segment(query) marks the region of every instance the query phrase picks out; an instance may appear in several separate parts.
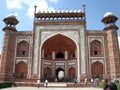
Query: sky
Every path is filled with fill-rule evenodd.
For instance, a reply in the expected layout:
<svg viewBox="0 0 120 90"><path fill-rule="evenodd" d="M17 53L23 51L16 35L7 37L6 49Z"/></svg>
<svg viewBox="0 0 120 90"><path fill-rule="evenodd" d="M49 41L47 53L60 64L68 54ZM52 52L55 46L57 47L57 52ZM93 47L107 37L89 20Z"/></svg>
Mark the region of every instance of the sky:
<svg viewBox="0 0 120 90"><path fill-rule="evenodd" d="M42 10L40 11L49 10L49 11L56 10L80 10L82 9L82 5L85 5L86 7L86 18L87 30L103 30L104 26L104 25L101 21L101 20L104 16L106 12L111 12L116 16L119 18L117 22L116 21L116 25L120 28L120 0L0 0L0 52L2 48L3 37L4 33L2 30L2 29L5 25L3 21L3 19L9 15L10 14L14 14L19 21L19 23L16 27L18 31L29 31L33 30L33 24L34 12L34 8L35 4L37 7L37 11ZM120 48L120 29L117 30L118 34L119 46Z"/></svg>

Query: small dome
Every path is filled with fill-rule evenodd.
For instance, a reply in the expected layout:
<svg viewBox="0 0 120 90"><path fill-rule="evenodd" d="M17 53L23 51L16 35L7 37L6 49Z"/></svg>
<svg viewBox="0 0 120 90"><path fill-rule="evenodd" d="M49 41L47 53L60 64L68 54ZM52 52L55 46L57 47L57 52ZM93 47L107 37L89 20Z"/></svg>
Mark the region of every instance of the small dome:
<svg viewBox="0 0 120 90"><path fill-rule="evenodd" d="M79 10L77 12L79 13L83 11Z"/></svg>
<svg viewBox="0 0 120 90"><path fill-rule="evenodd" d="M78 11L74 10L72 11L75 13Z"/></svg>
<svg viewBox="0 0 120 90"><path fill-rule="evenodd" d="M9 18L15 18L17 17L13 14L10 14L6 17Z"/></svg>
<svg viewBox="0 0 120 90"><path fill-rule="evenodd" d="M37 13L41 13L40 9Z"/></svg>
<svg viewBox="0 0 120 90"><path fill-rule="evenodd" d="M66 10L61 10L61 13L64 13L65 11Z"/></svg>
<svg viewBox="0 0 120 90"><path fill-rule="evenodd" d="M65 13L68 13L70 11L66 10L65 9Z"/></svg>
<svg viewBox="0 0 120 90"><path fill-rule="evenodd" d="M7 24L15 25L19 23L19 22L14 14L10 14L5 18L2 20Z"/></svg>
<svg viewBox="0 0 120 90"><path fill-rule="evenodd" d="M114 14L110 12L106 12L108 13L105 13L104 17L110 16L114 16Z"/></svg>
<svg viewBox="0 0 120 90"><path fill-rule="evenodd" d="M71 13L74 11L72 10L68 11Z"/></svg>

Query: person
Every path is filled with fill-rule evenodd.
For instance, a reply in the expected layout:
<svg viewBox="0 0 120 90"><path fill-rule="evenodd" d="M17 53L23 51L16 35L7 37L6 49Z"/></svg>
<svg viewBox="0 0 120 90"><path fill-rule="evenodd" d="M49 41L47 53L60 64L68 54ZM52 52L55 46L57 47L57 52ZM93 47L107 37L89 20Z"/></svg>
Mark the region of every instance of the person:
<svg viewBox="0 0 120 90"><path fill-rule="evenodd" d="M93 86L93 83L94 79L92 77L91 79L91 86Z"/></svg>
<svg viewBox="0 0 120 90"><path fill-rule="evenodd" d="M40 79L38 79L37 82L37 86L39 89L40 85Z"/></svg>
<svg viewBox="0 0 120 90"><path fill-rule="evenodd" d="M94 87L97 87L97 81L98 80L94 79L93 84Z"/></svg>
<svg viewBox="0 0 120 90"><path fill-rule="evenodd" d="M12 82L12 86L15 87L16 86L15 81L14 79Z"/></svg>
<svg viewBox="0 0 120 90"><path fill-rule="evenodd" d="M45 85L47 89L48 86L48 80L45 80Z"/></svg>
<svg viewBox="0 0 120 90"><path fill-rule="evenodd" d="M74 80L75 85L77 82L75 77Z"/></svg>
<svg viewBox="0 0 120 90"><path fill-rule="evenodd" d="M111 82L110 81L109 88L111 90L117 90L117 87L115 83Z"/></svg>
<svg viewBox="0 0 120 90"><path fill-rule="evenodd" d="M78 77L76 81L78 83L80 83L80 78Z"/></svg>
<svg viewBox="0 0 120 90"><path fill-rule="evenodd" d="M56 83L58 81L56 77L55 80Z"/></svg>
<svg viewBox="0 0 120 90"><path fill-rule="evenodd" d="M85 83L86 86L87 84L87 76L84 81Z"/></svg>
<svg viewBox="0 0 120 90"><path fill-rule="evenodd" d="M108 84L108 80L107 79L103 79L102 81L103 85L103 89L106 90L110 90Z"/></svg>

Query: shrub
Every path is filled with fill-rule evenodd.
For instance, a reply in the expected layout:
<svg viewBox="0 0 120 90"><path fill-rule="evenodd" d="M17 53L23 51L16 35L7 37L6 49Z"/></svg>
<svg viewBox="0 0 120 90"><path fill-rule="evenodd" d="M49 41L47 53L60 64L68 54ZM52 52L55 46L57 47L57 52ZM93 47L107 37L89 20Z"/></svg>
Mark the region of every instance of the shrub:
<svg viewBox="0 0 120 90"><path fill-rule="evenodd" d="M5 82L0 82L0 88L2 88L11 87L12 86L12 82L10 81L3 81Z"/></svg>
<svg viewBox="0 0 120 90"><path fill-rule="evenodd" d="M98 83L98 87L103 88L103 84L104 83L100 82Z"/></svg>
<svg viewBox="0 0 120 90"><path fill-rule="evenodd" d="M100 82L98 83L98 87L103 88L103 84L104 83ZM117 90L120 90L120 83L116 83L117 87Z"/></svg>
<svg viewBox="0 0 120 90"><path fill-rule="evenodd" d="M118 90L120 90L120 83L116 83L117 87Z"/></svg>

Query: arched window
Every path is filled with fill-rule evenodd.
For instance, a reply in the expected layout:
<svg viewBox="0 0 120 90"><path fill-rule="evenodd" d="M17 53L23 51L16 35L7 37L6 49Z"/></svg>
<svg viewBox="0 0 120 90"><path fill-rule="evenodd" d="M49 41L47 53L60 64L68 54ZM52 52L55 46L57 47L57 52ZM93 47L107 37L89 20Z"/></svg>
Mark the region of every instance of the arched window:
<svg viewBox="0 0 120 90"><path fill-rule="evenodd" d="M101 42L97 40L95 40L91 42L90 45L90 54L92 57L101 56L102 56L102 49Z"/></svg>
<svg viewBox="0 0 120 90"><path fill-rule="evenodd" d="M21 57L25 57L23 56L27 57L29 53L29 44L25 41L20 41L22 42L18 43L17 48L17 56Z"/></svg>
<svg viewBox="0 0 120 90"><path fill-rule="evenodd" d="M64 54L62 52L58 52L56 55L56 58L64 58Z"/></svg>

